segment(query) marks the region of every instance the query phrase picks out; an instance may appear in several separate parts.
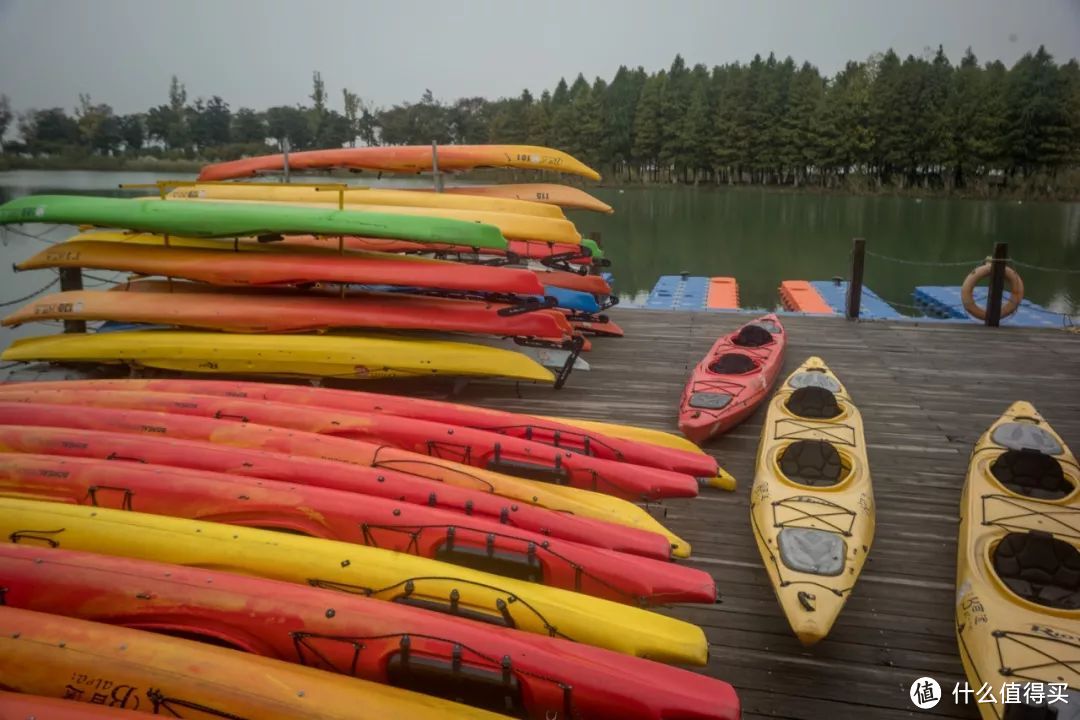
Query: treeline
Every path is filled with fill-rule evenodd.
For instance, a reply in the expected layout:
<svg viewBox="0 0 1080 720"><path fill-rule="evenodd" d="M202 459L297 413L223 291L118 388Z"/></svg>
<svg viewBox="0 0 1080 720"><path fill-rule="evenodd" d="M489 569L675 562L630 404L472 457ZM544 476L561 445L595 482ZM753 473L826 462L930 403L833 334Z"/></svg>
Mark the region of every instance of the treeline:
<svg viewBox="0 0 1080 720"><path fill-rule="evenodd" d="M326 87L316 71L309 105L232 110L220 96L189 102L183 84L173 77L168 103L131 115L117 115L83 95L73 117L60 108L27 112L16 118L20 142L7 144L5 152L46 155L76 151L105 155L130 154L214 160L266 152L268 139L278 145L287 139L294 150L357 144L522 143L559 147L621 181L962 189L1038 182L1048 188L1080 164L1080 66L1075 59L1060 65L1041 47L1008 69L1000 62L980 64L971 50L954 66L940 49L902 59L893 50L848 65L834 77L825 77L811 64L758 56L746 64L688 67L679 55L668 69L653 73L621 66L612 79L560 81L553 90L490 101L476 96L445 104L426 91L419 101L375 109L349 90L341 92L342 113L330 108ZM5 99L0 96L0 138L13 118Z"/></svg>

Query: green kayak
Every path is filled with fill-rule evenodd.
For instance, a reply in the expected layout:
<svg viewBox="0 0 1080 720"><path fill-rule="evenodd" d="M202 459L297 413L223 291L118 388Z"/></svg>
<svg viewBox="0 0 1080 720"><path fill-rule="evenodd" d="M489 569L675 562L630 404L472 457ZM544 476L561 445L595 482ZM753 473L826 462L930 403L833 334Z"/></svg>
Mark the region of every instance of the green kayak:
<svg viewBox="0 0 1080 720"><path fill-rule="evenodd" d="M582 237L581 246L587 248L591 251L591 257L595 259L600 259L604 258L604 253L596 242L591 239Z"/></svg>
<svg viewBox="0 0 1080 720"><path fill-rule="evenodd" d="M499 230L492 225L448 219L318 207L303 207L265 203L224 203L207 202L191 203L162 200L137 200L84 196L39 195L20 198L0 206L0 224L37 223L87 225L193 237L229 237L282 234L347 235L461 245L475 248L504 249L508 245Z"/></svg>

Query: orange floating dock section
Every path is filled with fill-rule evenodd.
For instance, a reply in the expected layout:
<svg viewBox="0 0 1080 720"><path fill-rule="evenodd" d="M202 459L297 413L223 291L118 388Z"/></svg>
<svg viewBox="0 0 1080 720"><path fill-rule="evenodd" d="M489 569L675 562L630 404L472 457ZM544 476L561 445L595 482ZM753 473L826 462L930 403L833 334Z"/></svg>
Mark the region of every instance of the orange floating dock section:
<svg viewBox="0 0 1080 720"><path fill-rule="evenodd" d="M739 293L737 280L732 277L711 277L709 281L707 300L707 308L711 310L739 310Z"/></svg>
<svg viewBox="0 0 1080 720"><path fill-rule="evenodd" d="M820 294L808 281L800 280L787 280L780 282L779 293L782 304L787 311L832 315L836 314Z"/></svg>

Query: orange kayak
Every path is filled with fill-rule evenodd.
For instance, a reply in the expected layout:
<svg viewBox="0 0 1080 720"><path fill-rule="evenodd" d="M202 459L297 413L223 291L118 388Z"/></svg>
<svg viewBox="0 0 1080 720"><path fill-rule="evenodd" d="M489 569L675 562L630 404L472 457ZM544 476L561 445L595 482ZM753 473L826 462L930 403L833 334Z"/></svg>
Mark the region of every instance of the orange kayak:
<svg viewBox="0 0 1080 720"><path fill-rule="evenodd" d="M225 286L261 286L307 284L318 282L415 286L451 291L543 295L543 287L532 270L464 265L457 263L366 253L341 256L319 253L253 252L87 240L53 245L17 265L19 270L67 267L101 269L180 278Z"/></svg>
<svg viewBox="0 0 1080 720"><path fill-rule="evenodd" d="M36 299L1 320L6 327L47 320L79 320L172 325L241 333L278 333L305 332L341 328L371 328L403 330L428 330L536 338L560 342L569 339L575 332L563 315L553 309L503 316L498 311L511 306L485 302L391 293L354 293L343 298L329 295L310 295L297 292L230 291L214 286L187 282L141 281L126 284L109 291L73 291L57 293ZM128 292L139 292L134 298Z"/></svg>
<svg viewBox="0 0 1080 720"><path fill-rule="evenodd" d="M474 720L496 720L504 716L377 683L203 643L148 632L9 607L0 607L0 678L5 689L58 698L69 697L77 701L172 717L245 718L264 720L294 720L298 718L326 720L470 718Z"/></svg>
<svg viewBox="0 0 1080 720"><path fill-rule="evenodd" d="M599 173L565 152L549 148L525 145L444 145L437 148L439 171L457 172L487 167L544 170L578 175L594 180L600 180ZM428 172L433 170L433 147L426 145L413 146L387 146L325 149L290 153L288 160L290 169L296 171L320 170L339 168L408 173ZM284 156L280 153L206 165L200 172L198 181L213 181L252 177L262 173L283 172Z"/></svg>
<svg viewBox="0 0 1080 720"><path fill-rule="evenodd" d="M339 242L346 250L391 253L476 254L473 248L459 245L441 244L437 245L389 239L350 236L340 239L336 237L301 235L283 236L281 244L287 245L326 248L339 250ZM526 240L508 240L508 251L523 258L542 261L555 256L571 258L570 262L582 265L592 264L593 260L591 256L582 254L582 246L566 244ZM506 256L506 251L496 249L492 250L484 249L483 255Z"/></svg>
<svg viewBox="0 0 1080 720"><path fill-rule="evenodd" d="M579 209L609 214L613 213L613 208L609 205L580 189L565 185L549 183L532 183L528 184L471 185L444 188L443 193L524 200L555 205L567 209ZM434 189L423 189L421 191L432 192Z"/></svg>

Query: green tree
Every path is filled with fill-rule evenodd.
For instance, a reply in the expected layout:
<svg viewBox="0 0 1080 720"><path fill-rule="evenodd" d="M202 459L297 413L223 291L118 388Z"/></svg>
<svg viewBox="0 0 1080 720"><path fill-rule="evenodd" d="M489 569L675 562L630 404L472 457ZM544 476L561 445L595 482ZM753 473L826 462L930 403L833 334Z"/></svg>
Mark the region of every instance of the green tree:
<svg viewBox="0 0 1080 720"><path fill-rule="evenodd" d="M343 90L343 98L344 116L350 128L350 136L349 143L350 147L355 147L355 139L360 133L360 120L363 103L359 95L351 92L345 87Z"/></svg>
<svg viewBox="0 0 1080 720"><path fill-rule="evenodd" d="M277 140L279 147L283 147L287 139L291 150L301 150L310 148L314 139L305 109L289 106L277 106L269 108L266 112L267 131L269 136Z"/></svg>
<svg viewBox="0 0 1080 720"><path fill-rule="evenodd" d="M1006 141L1010 152L1013 168L1025 175L1035 171L1047 171L1053 174L1067 162L1072 152L1071 142L1072 130L1075 120L1068 116L1071 100L1066 82L1067 73L1063 75L1054 63L1052 58L1041 45L1037 52L1024 55L1010 71L1006 88Z"/></svg>
<svg viewBox="0 0 1080 720"><path fill-rule="evenodd" d="M139 113L135 113L118 117L119 131L125 150L129 153L135 153L142 149L146 139L145 124L144 116Z"/></svg>
<svg viewBox="0 0 1080 720"><path fill-rule="evenodd" d="M60 107L43 110L32 110L20 116L18 124L19 133L25 146L32 155L56 154L72 148L80 141L79 124Z"/></svg>
<svg viewBox="0 0 1080 720"><path fill-rule="evenodd" d="M633 145L633 157L641 169L642 175L656 180L662 139L661 132L661 99L666 78L666 73L662 71L649 77L643 84L635 115Z"/></svg>
<svg viewBox="0 0 1080 720"><path fill-rule="evenodd" d="M811 170L820 164L821 128L825 91L824 81L817 68L805 62L795 74L791 81L788 105L781 121L781 132L784 139L781 162L793 170L792 181L797 187L808 181Z"/></svg>
<svg viewBox="0 0 1080 720"><path fill-rule="evenodd" d="M249 108L240 108L233 116L232 121L231 138L238 143L247 144L264 143L268 135L266 123L263 115Z"/></svg>
<svg viewBox="0 0 1080 720"><path fill-rule="evenodd" d="M625 66L620 66L611 82L606 89L604 101L605 123L608 132L605 158L608 163L619 169L627 168L633 156L633 129L638 100L647 77L643 67L630 72Z"/></svg>
<svg viewBox="0 0 1080 720"><path fill-rule="evenodd" d="M10 124L14 117L13 113L10 106L10 101L7 95L0 93L0 153L3 153L4 137Z"/></svg>
<svg viewBox="0 0 1080 720"><path fill-rule="evenodd" d="M549 93L544 90L539 101L532 103L525 111L526 132L525 139L526 144L543 146L548 144L551 124L550 109L552 101Z"/></svg>

